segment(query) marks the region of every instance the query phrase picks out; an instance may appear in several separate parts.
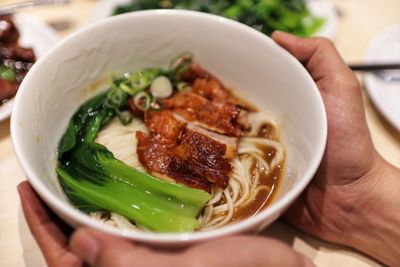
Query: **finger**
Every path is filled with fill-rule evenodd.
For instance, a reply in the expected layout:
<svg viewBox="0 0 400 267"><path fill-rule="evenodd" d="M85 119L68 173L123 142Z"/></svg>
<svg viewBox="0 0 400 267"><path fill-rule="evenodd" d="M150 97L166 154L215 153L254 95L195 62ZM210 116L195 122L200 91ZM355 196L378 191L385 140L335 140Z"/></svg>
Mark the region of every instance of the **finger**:
<svg viewBox="0 0 400 267"><path fill-rule="evenodd" d="M91 266L106 267L120 267L124 266L141 267L159 267L157 266L173 267L177 266L172 256L164 253L151 251L149 248L135 244L126 240L93 230L89 229L80 229L75 232L71 238L70 245L71 250Z"/></svg>
<svg viewBox="0 0 400 267"><path fill-rule="evenodd" d="M52 264L63 262L65 266L80 266L81 262L78 258L71 254L69 252L67 245L68 239L57 225L50 217L44 205L40 200L28 182L24 181L18 185L18 192L20 196L23 212L28 225L31 232L39 246L47 262L51 266L57 266Z"/></svg>
<svg viewBox="0 0 400 267"><path fill-rule="evenodd" d="M213 241L200 244L189 249L185 252L185 256L191 261L199 263L198 266L214 266L237 267L245 266L249 267L268 266L272 267L276 266L283 267L292 267L290 266L305 267L314 266L309 259L293 250L285 244L279 241L268 238L248 236L237 236L233 237L229 237Z"/></svg>
<svg viewBox="0 0 400 267"><path fill-rule="evenodd" d="M331 41L325 38L301 38L285 32L276 31L272 35L273 40L287 50L301 62L307 69L315 81L317 82L322 79L328 77L338 77L345 76L348 78L355 79L355 76L345 63Z"/></svg>
<svg viewBox="0 0 400 267"><path fill-rule="evenodd" d="M83 229L76 232L71 240L71 249L82 257L92 266L97 266L101 267L106 266L118 267L127 266L141 267L172 266L176 267L183 266L235 267L278 266L283 267L288 266L308 267L313 265L307 258L294 251L286 245L280 242L271 239L256 237L232 237L203 243L192 247L181 253L169 254L153 251L148 248L139 246L123 240L91 230Z"/></svg>

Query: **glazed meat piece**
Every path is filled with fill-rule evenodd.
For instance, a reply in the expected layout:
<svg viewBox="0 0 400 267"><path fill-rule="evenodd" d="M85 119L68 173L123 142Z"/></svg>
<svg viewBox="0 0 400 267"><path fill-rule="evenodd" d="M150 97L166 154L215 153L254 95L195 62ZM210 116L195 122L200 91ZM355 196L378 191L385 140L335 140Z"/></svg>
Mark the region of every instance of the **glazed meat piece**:
<svg viewBox="0 0 400 267"><path fill-rule="evenodd" d="M228 90L226 90L220 82L216 79L212 77L208 78L197 78L194 82L192 88L192 92L193 92L209 99L212 100L222 101L230 103L235 103L235 101Z"/></svg>
<svg viewBox="0 0 400 267"><path fill-rule="evenodd" d="M207 78L211 76L211 74L207 71L202 68L198 65L196 64L192 64L188 70L184 73L182 79L187 82L192 83L193 83L194 80L198 78Z"/></svg>
<svg viewBox="0 0 400 267"><path fill-rule="evenodd" d="M8 72L7 78L3 77L0 80L0 105L2 105L4 101L13 97L16 93L20 84L35 61L35 57L33 49L21 47L18 44L19 33L13 21L11 16L0 16L0 66L4 72Z"/></svg>
<svg viewBox="0 0 400 267"><path fill-rule="evenodd" d="M137 143L137 152L139 160L146 170L158 177L168 180L173 180L177 182L191 187L205 190L210 192L212 183L218 187L225 188L229 180L229 174L232 168L228 160L236 155L236 148L237 138L229 137L210 132L193 125L187 125L186 122L179 119L169 110L164 110L159 112L151 111L145 113L145 122L150 132L148 135L141 132L136 133ZM229 152L226 143L230 144Z"/></svg>
<svg viewBox="0 0 400 267"><path fill-rule="evenodd" d="M145 112L145 123L148 128L150 132L158 134L165 138L170 139L174 141L177 140L186 124L186 123L179 120L174 116L172 112L167 110L156 112Z"/></svg>
<svg viewBox="0 0 400 267"><path fill-rule="evenodd" d="M12 20L11 16L0 16L0 46L2 45L6 45L14 43L16 43L19 37L19 33L15 25Z"/></svg>
<svg viewBox="0 0 400 267"><path fill-rule="evenodd" d="M187 128L193 131L208 137L226 146L226 150L224 155L223 156L223 157L228 159L232 159L236 156L237 152L237 146L239 139L240 138L228 136L216 133L208 130L196 125L189 123L188 122Z"/></svg>
<svg viewBox="0 0 400 267"><path fill-rule="evenodd" d="M171 159L170 155L170 151L174 149L176 145L175 142L160 135L156 134L146 134L140 131L136 132L137 144L137 152L140 162L144 165L146 169L151 171L153 173L167 174L168 167L170 164Z"/></svg>
<svg viewBox="0 0 400 267"><path fill-rule="evenodd" d="M175 150L175 156L171 164L171 169L177 173L180 173L180 169L184 168L201 177L206 177L206 179L220 188L225 188L229 180L229 174L232 168L228 159L224 158L226 151L226 145L218 142L207 136L194 131L188 128L185 128L181 141Z"/></svg>
<svg viewBox="0 0 400 267"><path fill-rule="evenodd" d="M34 52L32 48L26 48L14 45L10 46L0 48L0 59L6 60L7 59L11 59L16 62L20 61L26 63L34 63L35 61L35 57Z"/></svg>
<svg viewBox="0 0 400 267"><path fill-rule="evenodd" d="M5 100L10 98L14 96L16 93L18 89L18 84L4 80L0 79L0 104Z"/></svg>
<svg viewBox="0 0 400 267"><path fill-rule="evenodd" d="M176 94L172 97L164 100L163 103L163 107L166 109L187 109L189 110L194 109L198 109L211 103L209 100L199 95L193 93L187 92L185 93L180 93Z"/></svg>
<svg viewBox="0 0 400 267"><path fill-rule="evenodd" d="M177 143L158 134L152 133L148 135L141 132L136 132L137 144L137 154L140 162L151 174L167 181L174 181L188 186L194 188L200 189L209 192L211 191L211 185L207 178L200 175L191 169L191 167L186 163L184 159L178 157L175 153Z"/></svg>
<svg viewBox="0 0 400 267"><path fill-rule="evenodd" d="M230 103L211 101L199 95L192 93L179 93L172 97L163 101L163 108L172 110L175 113L181 116L186 120L209 130L224 134L231 136L240 136L240 126L237 122L240 113L240 109Z"/></svg>
<svg viewBox="0 0 400 267"><path fill-rule="evenodd" d="M238 100L232 95L230 91L226 89L222 83L216 78L208 72L194 63L184 75L183 79L192 84L192 92L202 96L210 100L214 101L227 102L233 104L238 103Z"/></svg>

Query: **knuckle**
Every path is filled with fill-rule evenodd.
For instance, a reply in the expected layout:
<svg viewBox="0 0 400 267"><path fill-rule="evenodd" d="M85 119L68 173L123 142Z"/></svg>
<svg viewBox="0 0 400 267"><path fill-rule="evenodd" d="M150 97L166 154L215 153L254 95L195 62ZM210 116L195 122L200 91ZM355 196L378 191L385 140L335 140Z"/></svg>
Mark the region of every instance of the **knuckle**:
<svg viewBox="0 0 400 267"><path fill-rule="evenodd" d="M311 40L316 43L318 47L322 50L336 50L334 43L329 39L324 37L312 37Z"/></svg>
<svg viewBox="0 0 400 267"><path fill-rule="evenodd" d="M315 38L320 45L324 47L334 47L334 43L329 39L324 37L315 37Z"/></svg>

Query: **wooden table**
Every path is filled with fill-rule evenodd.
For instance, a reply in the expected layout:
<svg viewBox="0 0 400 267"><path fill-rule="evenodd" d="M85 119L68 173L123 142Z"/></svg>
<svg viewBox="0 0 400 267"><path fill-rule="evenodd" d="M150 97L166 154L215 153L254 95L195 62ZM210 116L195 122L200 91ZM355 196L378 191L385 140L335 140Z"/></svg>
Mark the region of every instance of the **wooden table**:
<svg viewBox="0 0 400 267"><path fill-rule="evenodd" d="M16 189L16 185L25 178L19 166L13 151L9 130L10 120L0 121L0 266L27 266L31 267L40 266L45 266L42 256L29 232L23 217ZM337 33L334 41L342 55L347 62L358 62L362 60L368 46L375 36L387 28L396 24L400 24L400 1L396 0L334 0L333 2L339 14ZM317 240L288 227L280 222L276 222L262 234L278 238L309 257L319 266L381 266L367 257L350 249ZM28 12L41 18L48 23L60 27L67 26L68 28L59 30L60 36L64 36L90 23L93 8L97 1L83 0L77 0L67 7L47 7ZM365 106L367 114L367 118L374 142L379 152L390 162L400 167L400 133L390 126L377 111L365 95ZM0 5L9 1L0 0Z"/></svg>

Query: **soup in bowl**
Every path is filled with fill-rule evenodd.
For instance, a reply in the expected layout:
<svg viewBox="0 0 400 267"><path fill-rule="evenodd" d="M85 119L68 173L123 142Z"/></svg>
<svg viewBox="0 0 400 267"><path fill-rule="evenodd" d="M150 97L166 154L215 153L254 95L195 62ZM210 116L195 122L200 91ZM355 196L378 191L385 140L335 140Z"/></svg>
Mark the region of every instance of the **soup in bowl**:
<svg viewBox="0 0 400 267"><path fill-rule="evenodd" d="M70 36L38 61L25 79L17 96L12 118L12 139L18 159L32 186L49 207L73 227L86 226L153 245L181 245L237 233L256 233L277 219L299 195L311 180L321 160L326 143L327 125L324 106L316 85L300 63L266 36L242 24L216 16L190 11L155 10L139 12L114 17L93 25Z"/></svg>

